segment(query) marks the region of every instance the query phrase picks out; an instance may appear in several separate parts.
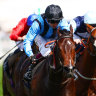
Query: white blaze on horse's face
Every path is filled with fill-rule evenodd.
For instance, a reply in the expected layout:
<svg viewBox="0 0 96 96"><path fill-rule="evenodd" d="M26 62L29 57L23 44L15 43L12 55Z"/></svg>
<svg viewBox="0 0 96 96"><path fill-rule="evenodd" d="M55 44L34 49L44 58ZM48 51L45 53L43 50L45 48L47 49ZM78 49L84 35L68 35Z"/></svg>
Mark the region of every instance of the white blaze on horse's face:
<svg viewBox="0 0 96 96"><path fill-rule="evenodd" d="M95 40L93 45L96 47L96 40Z"/></svg>
<svg viewBox="0 0 96 96"><path fill-rule="evenodd" d="M71 59L70 62L70 64L69 69L73 69L73 67L71 63Z"/></svg>
<svg viewBox="0 0 96 96"><path fill-rule="evenodd" d="M68 44L71 44L70 40L69 42L68 40Z"/></svg>
<svg viewBox="0 0 96 96"><path fill-rule="evenodd" d="M71 56L70 59L70 64L69 69L72 69L73 68L71 60ZM71 42L69 41L66 42L70 45L71 45Z"/></svg>

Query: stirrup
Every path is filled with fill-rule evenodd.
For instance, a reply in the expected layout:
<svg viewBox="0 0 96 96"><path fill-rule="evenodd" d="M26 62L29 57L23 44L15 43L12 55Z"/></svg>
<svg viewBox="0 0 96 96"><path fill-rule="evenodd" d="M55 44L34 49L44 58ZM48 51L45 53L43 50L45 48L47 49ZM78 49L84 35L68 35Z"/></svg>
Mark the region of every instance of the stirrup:
<svg viewBox="0 0 96 96"><path fill-rule="evenodd" d="M29 81L31 81L32 77L32 74L30 73L25 73L24 76L24 80Z"/></svg>
<svg viewBox="0 0 96 96"><path fill-rule="evenodd" d="M27 71L24 75L24 80L30 81L32 78L32 71L34 67L34 65L32 64L30 65L29 66Z"/></svg>

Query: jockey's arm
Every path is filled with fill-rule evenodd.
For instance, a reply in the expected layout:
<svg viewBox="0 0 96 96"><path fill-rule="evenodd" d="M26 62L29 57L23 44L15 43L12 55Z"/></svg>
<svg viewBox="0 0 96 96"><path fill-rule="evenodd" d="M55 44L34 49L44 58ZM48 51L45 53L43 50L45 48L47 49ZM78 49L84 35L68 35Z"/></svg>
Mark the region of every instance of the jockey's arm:
<svg viewBox="0 0 96 96"><path fill-rule="evenodd" d="M79 16L70 21L70 25L72 25L73 29L73 38L77 45L78 44L80 43L81 45L81 38L75 34L77 27L78 29L81 25L83 21L84 23L83 18L83 16Z"/></svg>
<svg viewBox="0 0 96 96"><path fill-rule="evenodd" d="M23 41L25 39L26 35L25 35L21 37L18 36L17 40L19 41Z"/></svg>
<svg viewBox="0 0 96 96"><path fill-rule="evenodd" d="M24 37L23 36L27 34L29 27L28 25L27 27L27 18L24 18L20 20L17 26L13 28L11 34L10 35L10 39L15 41L19 41L24 40Z"/></svg>
<svg viewBox="0 0 96 96"><path fill-rule="evenodd" d="M81 44L81 38L75 34L73 34L73 39L76 44Z"/></svg>
<svg viewBox="0 0 96 96"><path fill-rule="evenodd" d="M29 29L29 30L25 38L23 43L24 47L24 50L27 56L29 57L34 55L31 47L33 44L33 42L35 38L39 33L40 35L40 28L38 23L36 22L34 22Z"/></svg>

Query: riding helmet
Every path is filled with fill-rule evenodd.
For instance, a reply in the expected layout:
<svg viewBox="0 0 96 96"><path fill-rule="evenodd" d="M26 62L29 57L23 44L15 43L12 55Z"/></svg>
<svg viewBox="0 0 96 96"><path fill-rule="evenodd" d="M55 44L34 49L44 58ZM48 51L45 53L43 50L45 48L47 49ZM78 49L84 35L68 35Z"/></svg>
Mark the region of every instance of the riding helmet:
<svg viewBox="0 0 96 96"><path fill-rule="evenodd" d="M45 13L45 17L49 20L61 20L63 18L63 14L61 8L57 5L52 5L54 4L50 5L46 8Z"/></svg>

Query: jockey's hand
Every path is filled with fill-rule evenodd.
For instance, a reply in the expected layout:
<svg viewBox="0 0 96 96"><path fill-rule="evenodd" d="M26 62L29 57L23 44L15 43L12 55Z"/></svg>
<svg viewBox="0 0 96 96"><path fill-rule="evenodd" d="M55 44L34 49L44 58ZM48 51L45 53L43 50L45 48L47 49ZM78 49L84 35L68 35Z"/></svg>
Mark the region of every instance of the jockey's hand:
<svg viewBox="0 0 96 96"><path fill-rule="evenodd" d="M18 41L22 41L24 39L22 37L18 37Z"/></svg>
<svg viewBox="0 0 96 96"><path fill-rule="evenodd" d="M26 35L22 36L24 37L18 37L18 41L23 41L25 39Z"/></svg>
<svg viewBox="0 0 96 96"><path fill-rule="evenodd" d="M79 39L74 39L74 42L77 44L81 44L81 40Z"/></svg>
<svg viewBox="0 0 96 96"><path fill-rule="evenodd" d="M37 61L36 56L31 56L30 59L32 64L36 64L38 60Z"/></svg>
<svg viewBox="0 0 96 96"><path fill-rule="evenodd" d="M25 34L22 38L24 40L26 36Z"/></svg>

